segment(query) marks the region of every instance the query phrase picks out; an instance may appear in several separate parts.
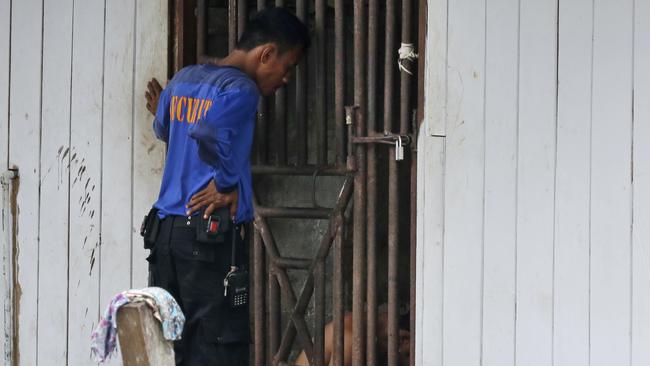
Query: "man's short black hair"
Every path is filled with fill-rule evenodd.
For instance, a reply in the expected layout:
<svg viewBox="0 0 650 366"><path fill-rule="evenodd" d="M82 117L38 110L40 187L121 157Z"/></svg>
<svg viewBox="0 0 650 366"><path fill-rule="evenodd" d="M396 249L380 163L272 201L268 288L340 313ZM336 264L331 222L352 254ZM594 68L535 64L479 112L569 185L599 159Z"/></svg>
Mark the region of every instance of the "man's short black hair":
<svg viewBox="0 0 650 366"><path fill-rule="evenodd" d="M248 51L260 45L268 43L275 43L278 47L280 54L300 45L305 51L311 44L308 27L294 15L284 8L278 7L267 7L256 14L253 18L249 20L237 44L237 49Z"/></svg>

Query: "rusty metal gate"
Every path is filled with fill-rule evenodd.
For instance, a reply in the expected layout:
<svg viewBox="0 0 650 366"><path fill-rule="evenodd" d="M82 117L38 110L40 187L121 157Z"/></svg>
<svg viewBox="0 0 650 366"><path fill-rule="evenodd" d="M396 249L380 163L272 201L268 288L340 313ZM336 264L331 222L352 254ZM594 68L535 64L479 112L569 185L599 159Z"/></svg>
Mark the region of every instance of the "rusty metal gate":
<svg viewBox="0 0 650 366"><path fill-rule="evenodd" d="M194 62L206 62L224 56L233 49L249 14L268 5L287 7L310 26L314 45L297 68L290 84L260 102L253 159L256 188L254 234L251 250L253 300L251 317L254 337L253 365L286 365L297 351L304 351L311 365L324 365L324 353L326 314L331 314L333 333L332 365L343 365L344 318L351 301L353 365L399 365L399 298L410 308L414 309L415 203L415 140L419 118L415 114L418 99L414 79L417 74L416 51L419 17L422 24L426 1L419 0L314 0L276 1L216 0L175 0L171 9L173 22L171 43L174 71ZM263 176L310 177L315 181L324 177L339 177L340 193L328 208L314 203L309 207L266 207L260 183ZM314 244L315 256L300 258L286 255L282 242L275 239L269 219L326 220L326 229L319 242ZM386 320L378 330L378 290L381 286L386 292ZM386 262L378 266L379 243L386 248ZM303 282L298 284L288 271L304 271ZM385 347L379 353L377 334L386 334ZM410 284L400 295L397 287L401 278ZM409 312L411 336L414 341L414 310ZM406 271L399 264L400 252L408 258ZM351 250L351 275L346 275L346 259ZM378 283L378 273L386 277L385 283ZM325 296L330 285L331 301ZM310 303L314 310L306 315Z"/></svg>

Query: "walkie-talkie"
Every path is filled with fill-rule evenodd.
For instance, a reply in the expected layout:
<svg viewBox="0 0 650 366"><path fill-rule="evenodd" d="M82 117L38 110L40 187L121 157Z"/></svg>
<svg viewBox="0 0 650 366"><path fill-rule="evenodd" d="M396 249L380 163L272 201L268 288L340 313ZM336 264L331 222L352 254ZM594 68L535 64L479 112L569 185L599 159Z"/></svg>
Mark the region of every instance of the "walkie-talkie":
<svg viewBox="0 0 650 366"><path fill-rule="evenodd" d="M239 234L240 226L233 225L232 238L231 261L231 266L230 270L224 279L224 294L227 298L231 308L239 308L248 305L249 293L249 275L247 269L238 267L236 264L236 253L237 237Z"/></svg>

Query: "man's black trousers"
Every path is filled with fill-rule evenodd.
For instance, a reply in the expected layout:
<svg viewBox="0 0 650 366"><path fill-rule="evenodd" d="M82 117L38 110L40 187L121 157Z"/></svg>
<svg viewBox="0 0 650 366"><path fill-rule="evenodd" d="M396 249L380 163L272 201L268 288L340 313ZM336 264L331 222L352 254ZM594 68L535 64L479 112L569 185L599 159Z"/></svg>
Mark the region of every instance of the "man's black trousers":
<svg viewBox="0 0 650 366"><path fill-rule="evenodd" d="M158 235L148 260L150 267L150 284L167 290L178 302L186 318L181 340L175 342L176 364L186 366L226 365L231 366L248 365L250 336L248 308L231 309L224 295L223 279L230 269L232 230L227 234L223 243L200 243L196 241L196 230L194 225L187 225L188 217L169 216L162 220ZM248 244L237 237L237 265L248 265Z"/></svg>

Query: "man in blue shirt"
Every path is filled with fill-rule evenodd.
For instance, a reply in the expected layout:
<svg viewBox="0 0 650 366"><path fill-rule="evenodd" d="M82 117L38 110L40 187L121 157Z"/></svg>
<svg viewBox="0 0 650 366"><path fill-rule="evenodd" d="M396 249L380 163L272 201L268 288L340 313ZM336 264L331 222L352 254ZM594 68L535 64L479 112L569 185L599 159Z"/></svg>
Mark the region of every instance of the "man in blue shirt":
<svg viewBox="0 0 650 366"><path fill-rule="evenodd" d="M152 285L165 288L176 298L187 317L181 340L175 343L176 365L247 365L249 358L249 320L247 307L234 307L226 300L224 279L231 268L231 241L236 241L237 267L248 264L247 247L235 225L253 221L252 184L249 159L255 127L255 117L260 94L269 95L288 82L292 68L297 64L310 44L308 30L302 22L283 8L266 8L249 21L235 49L215 64L189 66L179 71L157 98L147 95L148 108L155 113L153 128L157 137L168 144L167 156L159 195L152 213L158 218L155 238L145 245L152 248L149 258ZM204 232L219 233L207 237Z"/></svg>

